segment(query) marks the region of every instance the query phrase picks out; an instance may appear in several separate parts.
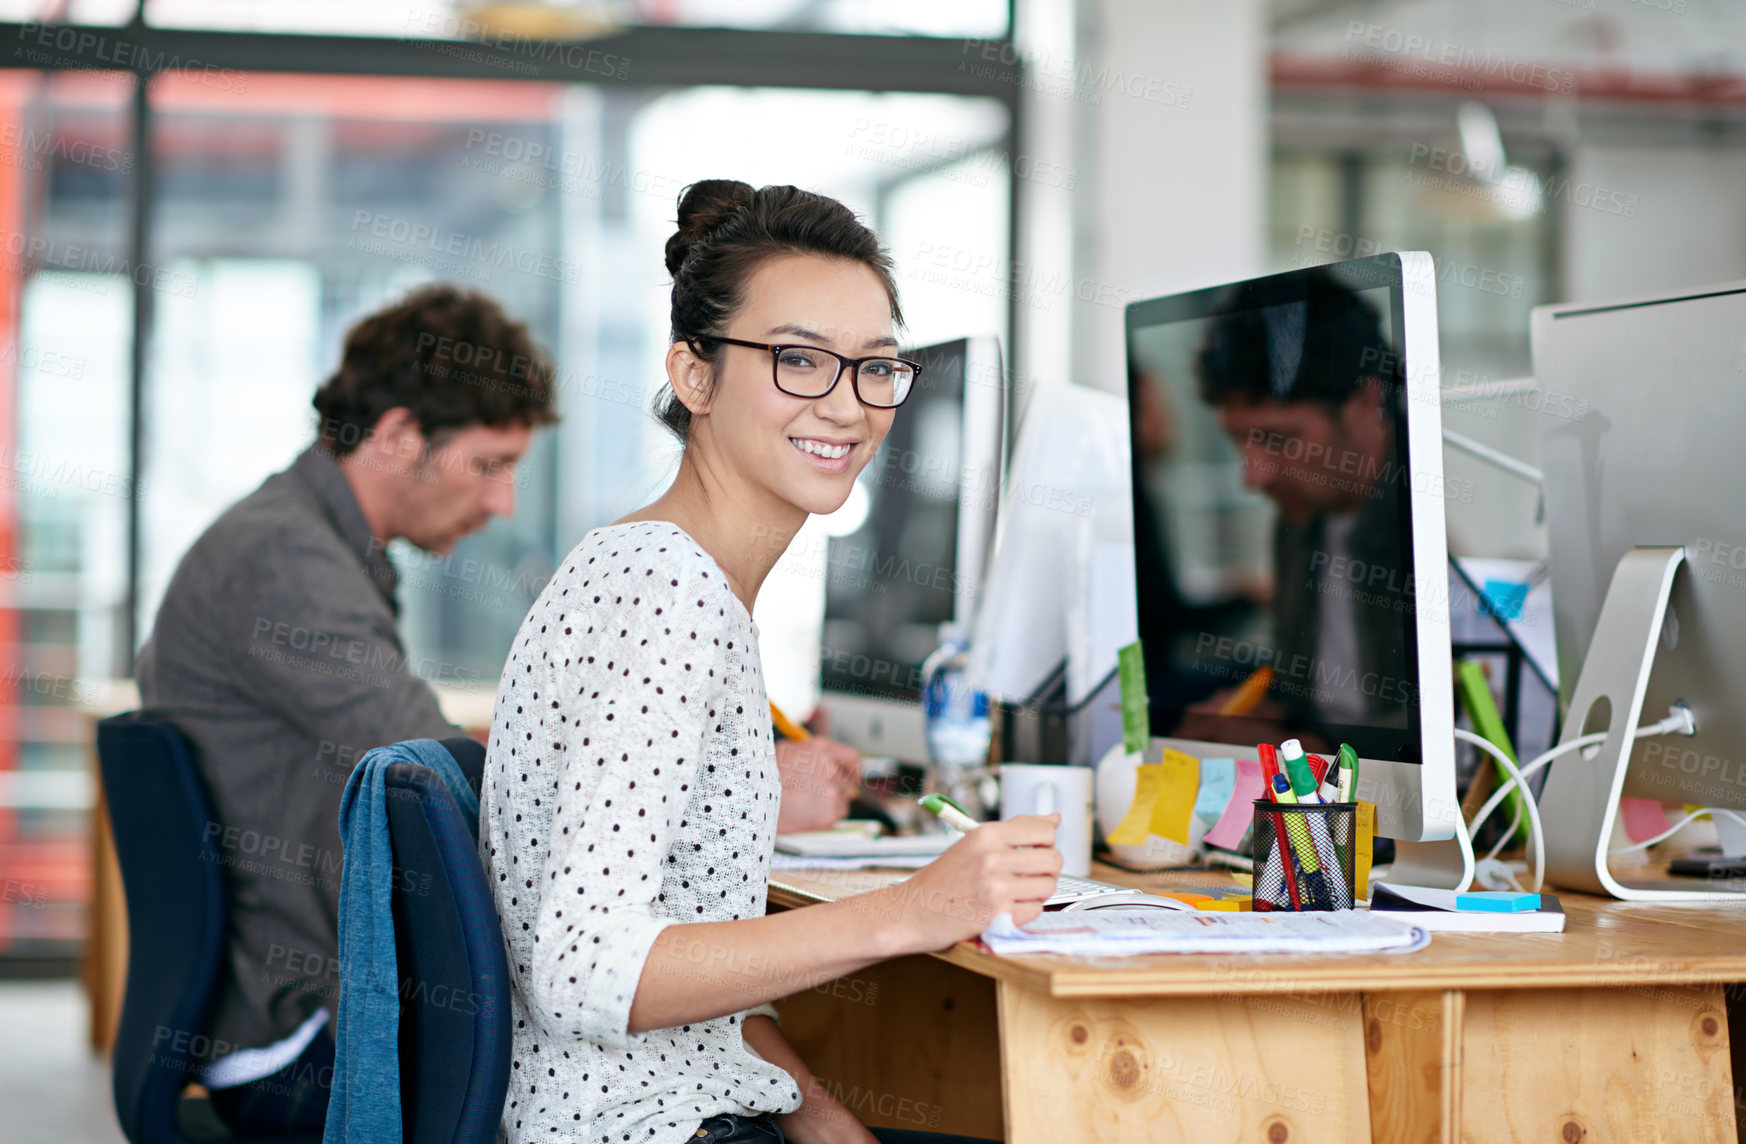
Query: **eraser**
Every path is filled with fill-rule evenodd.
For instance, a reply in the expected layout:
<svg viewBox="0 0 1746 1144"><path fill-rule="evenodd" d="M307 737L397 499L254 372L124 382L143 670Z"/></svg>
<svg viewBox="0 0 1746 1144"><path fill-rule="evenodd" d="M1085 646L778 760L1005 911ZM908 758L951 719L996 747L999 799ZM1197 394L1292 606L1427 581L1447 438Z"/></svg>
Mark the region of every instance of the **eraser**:
<svg viewBox="0 0 1746 1144"><path fill-rule="evenodd" d="M1540 894L1533 893L1506 891L1477 891L1460 893L1456 898L1456 909L1461 910L1472 910L1507 913L1537 910L1541 905Z"/></svg>

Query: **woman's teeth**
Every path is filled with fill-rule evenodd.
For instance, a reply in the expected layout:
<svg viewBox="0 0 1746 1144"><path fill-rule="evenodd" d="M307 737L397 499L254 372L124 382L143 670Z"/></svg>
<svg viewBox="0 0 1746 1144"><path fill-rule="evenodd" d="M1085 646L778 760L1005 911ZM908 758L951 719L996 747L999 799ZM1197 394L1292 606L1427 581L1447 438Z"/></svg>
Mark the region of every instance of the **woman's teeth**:
<svg viewBox="0 0 1746 1144"><path fill-rule="evenodd" d="M847 455L851 448L849 444L837 445L830 445L807 439L790 439L795 446L802 451L814 454L827 459L837 459Z"/></svg>

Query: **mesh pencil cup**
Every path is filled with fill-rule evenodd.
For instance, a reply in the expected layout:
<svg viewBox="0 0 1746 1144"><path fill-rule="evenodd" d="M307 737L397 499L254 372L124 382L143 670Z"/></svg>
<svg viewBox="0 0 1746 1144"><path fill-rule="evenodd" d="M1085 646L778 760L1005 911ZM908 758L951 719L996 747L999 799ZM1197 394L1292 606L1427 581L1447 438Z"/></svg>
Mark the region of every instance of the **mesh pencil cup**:
<svg viewBox="0 0 1746 1144"><path fill-rule="evenodd" d="M1262 799L1254 801L1253 865L1253 909L1258 912L1353 909L1354 861L1358 803L1284 804Z"/></svg>

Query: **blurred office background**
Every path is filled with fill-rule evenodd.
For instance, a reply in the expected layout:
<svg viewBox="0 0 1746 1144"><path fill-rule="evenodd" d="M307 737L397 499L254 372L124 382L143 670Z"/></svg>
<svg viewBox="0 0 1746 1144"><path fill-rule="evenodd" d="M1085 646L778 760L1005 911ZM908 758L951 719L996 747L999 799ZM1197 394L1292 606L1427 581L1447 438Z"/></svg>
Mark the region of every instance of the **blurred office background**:
<svg viewBox="0 0 1746 1144"><path fill-rule="evenodd" d="M1066 381L1123 390L1122 305L1157 294L1378 251L1424 248L1438 260L1444 388L1483 389L1527 375L1530 307L1746 276L1746 7L1727 0L571 0L497 7L430 0L0 0L0 977L56 980L0 993L0 1011L68 1022L66 1052L85 1043L74 977L90 927L91 715L124 699L132 660L178 558L220 510L289 462L313 435L309 395L335 363L347 324L413 285L441 278L479 286L527 321L560 362L561 427L540 437L519 478L520 508L442 560L401 551L403 624L416 661L488 692L524 610L574 541L659 492L676 453L646 411L662 379L666 300L661 254L680 187L701 176L794 183L843 198L877 227L897 259L912 344L994 332L1006 345L1014 395ZM1449 453L1448 472L1473 490L1449 506L1452 551L1533 559L1543 548L1533 492L1463 454ZM802 569L762 607L774 698L810 708L819 578ZM1538 407L1558 396L1503 385L1446 413L1449 426L1533 462ZM1204 528L1249 510L1227 453L1186 410L1177 438L1207 488ZM67 1115L107 1125L101 1079ZM0 1094L0 1123L30 1117Z"/></svg>

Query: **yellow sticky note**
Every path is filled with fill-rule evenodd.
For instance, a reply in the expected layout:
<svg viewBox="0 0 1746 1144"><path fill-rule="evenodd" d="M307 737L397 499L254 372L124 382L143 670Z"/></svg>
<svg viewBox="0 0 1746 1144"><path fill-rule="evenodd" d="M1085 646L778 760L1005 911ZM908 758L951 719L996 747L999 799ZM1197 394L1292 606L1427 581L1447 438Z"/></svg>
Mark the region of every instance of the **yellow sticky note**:
<svg viewBox="0 0 1746 1144"><path fill-rule="evenodd" d="M1158 765L1141 765L1137 768L1137 780L1134 798L1124 818L1106 840L1112 845L1143 845L1147 840L1161 786L1163 767Z"/></svg>
<svg viewBox="0 0 1746 1144"><path fill-rule="evenodd" d="M1234 881L1243 886L1252 888L1253 882L1253 876L1251 873L1234 871L1230 874Z"/></svg>
<svg viewBox="0 0 1746 1144"><path fill-rule="evenodd" d="M1376 825L1376 808L1373 803L1358 801L1356 813L1356 847L1354 853L1354 896L1359 899L1368 899L1367 884L1372 863L1373 847Z"/></svg>
<svg viewBox="0 0 1746 1144"><path fill-rule="evenodd" d="M1150 832L1184 845L1189 843L1190 821L1199 790L1199 760L1180 751L1165 749L1162 762L1156 766L1162 776L1150 819Z"/></svg>

